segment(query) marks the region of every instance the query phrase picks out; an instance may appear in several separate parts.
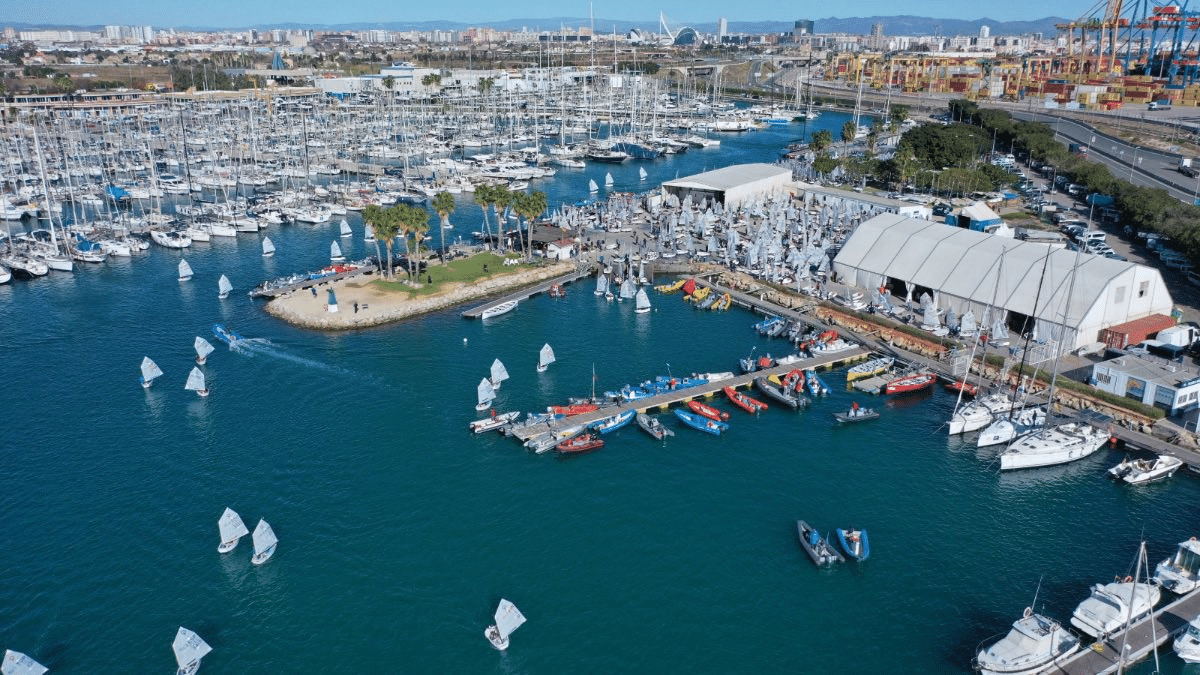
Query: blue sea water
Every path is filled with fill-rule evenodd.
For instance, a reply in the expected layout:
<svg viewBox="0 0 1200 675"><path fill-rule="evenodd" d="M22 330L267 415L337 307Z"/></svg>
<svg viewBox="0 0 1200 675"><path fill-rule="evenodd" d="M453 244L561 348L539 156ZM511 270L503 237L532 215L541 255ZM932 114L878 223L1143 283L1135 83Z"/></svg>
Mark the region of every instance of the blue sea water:
<svg viewBox="0 0 1200 675"><path fill-rule="evenodd" d="M739 356L784 348L753 334L748 311L700 312L673 296L653 295L650 315L594 297L587 282L569 288L566 299L535 297L495 321L467 321L455 309L372 330L316 334L279 323L243 293L262 279L322 265L337 226L292 225L266 231L280 251L263 260L255 235L197 245L183 253L156 248L137 258L0 286L0 535L0 647L26 652L56 672L169 672L174 666L170 643L180 624L196 631L215 648L202 665L205 673L326 672L502 673L965 672L979 642L1005 630L1037 596L1038 608L1064 622L1092 584L1128 574L1142 538L1157 561L1195 531L1199 484L1190 474L1138 489L1112 483L1102 473L1121 456L1111 451L1069 466L999 475L993 455L944 437L954 397L942 391L885 401L846 392L841 371L826 377L835 393L800 413L775 408L753 417L731 407L731 430L719 438L697 433L664 416L677 435L659 444L632 426L609 435L604 449L571 459L532 455L502 436L468 434L477 383L497 357L513 375L498 392L498 408L528 410L658 375L735 369ZM771 160L802 128L796 125L725 138L721 150L695 151L646 166L652 183L731 163ZM799 548L794 525L801 517L824 531L851 525L869 529L873 555L868 562L818 571ZM263 516L281 539L276 556L262 567L251 566L249 537L230 555L217 554L216 519L228 505L251 527ZM212 323L225 323L253 342L235 351L220 345L204 368L212 395L203 400L184 390L195 335L211 338ZM560 175L532 186L561 203L582 197L587 178L612 170L618 189L636 189L637 164ZM505 654L495 652L481 635L500 597L511 599L528 618ZM877 422L837 427L830 415L855 401L882 409ZM166 373L149 391L137 385L141 357L153 357ZM457 230L477 229L478 213L465 198L454 218ZM534 372L538 349L549 341L559 357L546 373ZM227 300L217 300L216 278L225 272L238 288ZM177 282L174 271L181 254L197 272L192 282ZM356 238L340 242L355 255L369 254L355 220ZM1179 659L1167 653L1163 672L1183 672ZM827 113L819 122L836 130L844 119Z"/></svg>

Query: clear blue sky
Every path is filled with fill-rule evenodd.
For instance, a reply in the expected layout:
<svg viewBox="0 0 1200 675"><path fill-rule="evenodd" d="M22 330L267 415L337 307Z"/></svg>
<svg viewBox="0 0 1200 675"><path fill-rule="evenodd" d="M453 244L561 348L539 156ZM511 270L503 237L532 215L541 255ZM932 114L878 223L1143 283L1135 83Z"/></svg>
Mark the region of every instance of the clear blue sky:
<svg viewBox="0 0 1200 675"><path fill-rule="evenodd" d="M455 0L429 3L370 0L289 0L270 2L247 2L243 0L220 0L169 2L158 0L13 0L0 14L0 27L6 22L61 25L121 24L125 25L237 27L281 23L337 24L342 23L451 20L470 24L511 19L529 19L530 25L547 28L536 20L558 17L588 17L590 4L586 1L526 0L514 4L479 0ZM1069 0L1057 3L1029 0L988 3L965 2L961 0L855 0L842 5L816 4L788 7L785 3L761 2L746 5L725 1L664 2L650 5L634 0L613 0L593 3L596 18L624 21L656 21L660 10L666 14L671 25L714 22L722 15L732 22L859 17L909 15L951 19L1032 20L1052 16L1076 18L1093 8L1096 0Z"/></svg>

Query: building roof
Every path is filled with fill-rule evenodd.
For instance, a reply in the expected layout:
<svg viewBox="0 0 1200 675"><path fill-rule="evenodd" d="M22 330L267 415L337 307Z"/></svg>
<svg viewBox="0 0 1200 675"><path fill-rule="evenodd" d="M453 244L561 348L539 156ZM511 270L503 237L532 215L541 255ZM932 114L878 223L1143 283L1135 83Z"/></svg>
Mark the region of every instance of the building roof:
<svg viewBox="0 0 1200 675"><path fill-rule="evenodd" d="M735 165L674 180L664 182L662 186L697 190L720 191L729 190L744 185L784 174L790 181L791 169L764 163L753 163Z"/></svg>
<svg viewBox="0 0 1200 675"><path fill-rule="evenodd" d="M1103 367L1123 373L1127 376L1176 388L1192 384L1200 377L1200 370L1187 365L1151 355L1128 354L1099 363L1096 367Z"/></svg>
<svg viewBox="0 0 1200 675"><path fill-rule="evenodd" d="M982 202L977 202L964 207L960 211L961 214L966 216L973 221L986 223L995 221L998 222L1001 220L1000 216Z"/></svg>

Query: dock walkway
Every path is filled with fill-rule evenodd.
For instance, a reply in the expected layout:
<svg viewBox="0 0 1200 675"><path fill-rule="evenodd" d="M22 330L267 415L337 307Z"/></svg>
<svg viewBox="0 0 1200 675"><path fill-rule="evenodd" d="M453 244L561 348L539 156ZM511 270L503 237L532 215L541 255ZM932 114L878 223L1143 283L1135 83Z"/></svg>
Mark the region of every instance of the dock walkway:
<svg viewBox="0 0 1200 675"><path fill-rule="evenodd" d="M1127 640L1125 666L1148 656L1155 649L1185 630L1190 620L1200 614L1200 591L1194 591L1179 598L1132 625L1125 637L1125 631L1120 631L1103 641L1099 641L1091 648L1085 648L1052 671L1066 675L1103 675L1116 672L1121 666L1119 658L1123 640Z"/></svg>
<svg viewBox="0 0 1200 675"><path fill-rule="evenodd" d="M273 298L299 290L304 290L325 283L372 273L378 268L375 264L370 264L361 266L349 271L315 278L310 278L287 285L274 288L266 288L260 285L248 293L252 297L262 297Z"/></svg>
<svg viewBox="0 0 1200 675"><path fill-rule="evenodd" d="M540 282L490 300L484 303L468 309L462 312L461 317L471 319L480 318L484 311L493 307L512 300L524 300L539 293L547 292L554 284L565 285L591 275L593 269L589 266L582 266L574 272Z"/></svg>
<svg viewBox="0 0 1200 675"><path fill-rule="evenodd" d="M523 442L534 436L553 430L581 424L585 426L602 419L630 410L641 412L653 409L667 410L671 405L693 400L712 397L728 386L739 389L751 386L755 377L785 374L796 368L803 370L812 369L821 370L838 367L867 357L869 352L861 347L834 354L802 359L791 363L736 376L698 386L674 390L655 396L617 404L603 406L598 410L561 419L544 427L519 429L514 435ZM776 401L768 400L769 405L776 406Z"/></svg>

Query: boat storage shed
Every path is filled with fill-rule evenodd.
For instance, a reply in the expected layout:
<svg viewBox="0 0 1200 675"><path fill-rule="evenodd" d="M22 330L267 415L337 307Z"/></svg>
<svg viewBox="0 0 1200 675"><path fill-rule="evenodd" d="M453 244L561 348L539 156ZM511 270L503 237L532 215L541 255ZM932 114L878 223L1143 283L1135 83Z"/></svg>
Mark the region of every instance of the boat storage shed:
<svg viewBox="0 0 1200 675"><path fill-rule="evenodd" d="M998 319L1017 334L1033 329L1036 340L1054 339L1062 349L1070 350L1098 341L1102 329L1153 314L1170 314L1174 303L1158 269L1031 242L1026 242L893 214L882 214L860 224L833 260L832 269L838 281L867 289L885 287L897 297L917 302L927 292L942 311L953 309L959 317L971 309L981 327L992 326Z"/></svg>
<svg viewBox="0 0 1200 675"><path fill-rule="evenodd" d="M661 189L664 198L674 194L681 202L690 196L694 204L702 199L715 200L729 207L736 207L747 201L758 199L773 194L781 194L791 189L791 169L764 163L751 163L731 166L662 183Z"/></svg>

